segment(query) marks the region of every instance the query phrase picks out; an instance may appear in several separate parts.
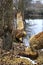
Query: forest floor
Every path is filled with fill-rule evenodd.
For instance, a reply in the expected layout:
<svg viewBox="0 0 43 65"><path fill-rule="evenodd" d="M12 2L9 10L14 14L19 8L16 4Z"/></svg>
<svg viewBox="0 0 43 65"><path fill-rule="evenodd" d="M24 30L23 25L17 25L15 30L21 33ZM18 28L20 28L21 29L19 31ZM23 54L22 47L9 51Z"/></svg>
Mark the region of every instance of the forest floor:
<svg viewBox="0 0 43 65"><path fill-rule="evenodd" d="M43 65L43 52L42 51L40 55L37 55L37 53L33 52L31 50L30 48L27 48L25 47L25 50L24 50L24 47L22 46L23 47L19 46L19 45L15 46L15 49L12 49L10 51L2 50L2 49L0 49L1 51L0 51L0 65ZM32 61L35 61L35 63L32 63ZM34 57L37 56L37 58ZM29 59L31 59L29 60ZM33 60L31 61L31 60ZM19 50L20 49L20 50ZM30 57L30 58L29 58ZM28 59L27 59L28 58Z"/></svg>

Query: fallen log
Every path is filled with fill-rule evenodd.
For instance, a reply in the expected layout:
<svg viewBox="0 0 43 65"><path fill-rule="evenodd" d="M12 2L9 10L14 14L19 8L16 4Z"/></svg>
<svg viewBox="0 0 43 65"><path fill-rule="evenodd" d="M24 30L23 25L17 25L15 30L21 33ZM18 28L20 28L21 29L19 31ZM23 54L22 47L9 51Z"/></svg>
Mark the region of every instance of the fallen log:
<svg viewBox="0 0 43 65"><path fill-rule="evenodd" d="M31 37L29 41L30 41L30 46L32 50L33 48L34 52L36 50L43 49L43 32L41 32Z"/></svg>
<svg viewBox="0 0 43 65"><path fill-rule="evenodd" d="M39 54L32 54L34 55L30 54L28 54L23 52L18 54L18 55L25 57L27 57L33 60L36 59L37 59L38 55Z"/></svg>
<svg viewBox="0 0 43 65"><path fill-rule="evenodd" d="M27 52L29 51L25 51L19 52L18 56L19 55L25 57L27 57L33 60L36 59L37 59L38 55L38 53L31 50L32 51Z"/></svg>

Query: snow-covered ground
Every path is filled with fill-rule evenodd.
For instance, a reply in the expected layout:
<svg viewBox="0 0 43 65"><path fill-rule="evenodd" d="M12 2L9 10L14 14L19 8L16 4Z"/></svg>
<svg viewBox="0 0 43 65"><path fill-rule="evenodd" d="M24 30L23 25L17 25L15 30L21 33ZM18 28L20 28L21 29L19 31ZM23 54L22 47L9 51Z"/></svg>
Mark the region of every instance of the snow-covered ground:
<svg viewBox="0 0 43 65"><path fill-rule="evenodd" d="M38 64L33 60L32 60L29 58L24 57L20 56L20 58L23 58L29 60L31 62L33 63L31 64Z"/></svg>

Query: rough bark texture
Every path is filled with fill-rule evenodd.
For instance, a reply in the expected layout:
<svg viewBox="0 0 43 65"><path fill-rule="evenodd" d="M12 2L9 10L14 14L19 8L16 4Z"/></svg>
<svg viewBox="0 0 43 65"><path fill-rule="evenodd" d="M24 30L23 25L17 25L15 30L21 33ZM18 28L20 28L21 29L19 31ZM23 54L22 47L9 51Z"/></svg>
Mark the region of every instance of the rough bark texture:
<svg viewBox="0 0 43 65"><path fill-rule="evenodd" d="M33 50L36 50L43 49L43 32L40 33L39 33L36 35L31 37L30 40L30 45Z"/></svg>
<svg viewBox="0 0 43 65"><path fill-rule="evenodd" d="M3 46L4 45L6 46L2 48L6 49L6 47L8 47L7 49L9 49L9 46L11 47L11 42L12 42L11 38L12 38L11 34L13 21L13 1L11 0L0 0L0 37L2 37L4 41L4 42ZM6 40L4 40L4 39L5 39ZM8 42L7 43L7 41L8 41ZM7 45L7 44L8 44L8 45Z"/></svg>

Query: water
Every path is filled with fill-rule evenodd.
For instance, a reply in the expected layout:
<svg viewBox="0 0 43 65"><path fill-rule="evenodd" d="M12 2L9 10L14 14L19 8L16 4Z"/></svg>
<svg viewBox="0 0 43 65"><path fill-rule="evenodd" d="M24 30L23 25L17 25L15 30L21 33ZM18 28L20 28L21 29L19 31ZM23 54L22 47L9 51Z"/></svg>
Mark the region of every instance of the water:
<svg viewBox="0 0 43 65"><path fill-rule="evenodd" d="M30 20L25 20L25 30L27 34L26 37L23 38L24 45L26 46L30 46L29 42L29 38L33 35L39 34L38 33L43 31L43 19L28 19Z"/></svg>

